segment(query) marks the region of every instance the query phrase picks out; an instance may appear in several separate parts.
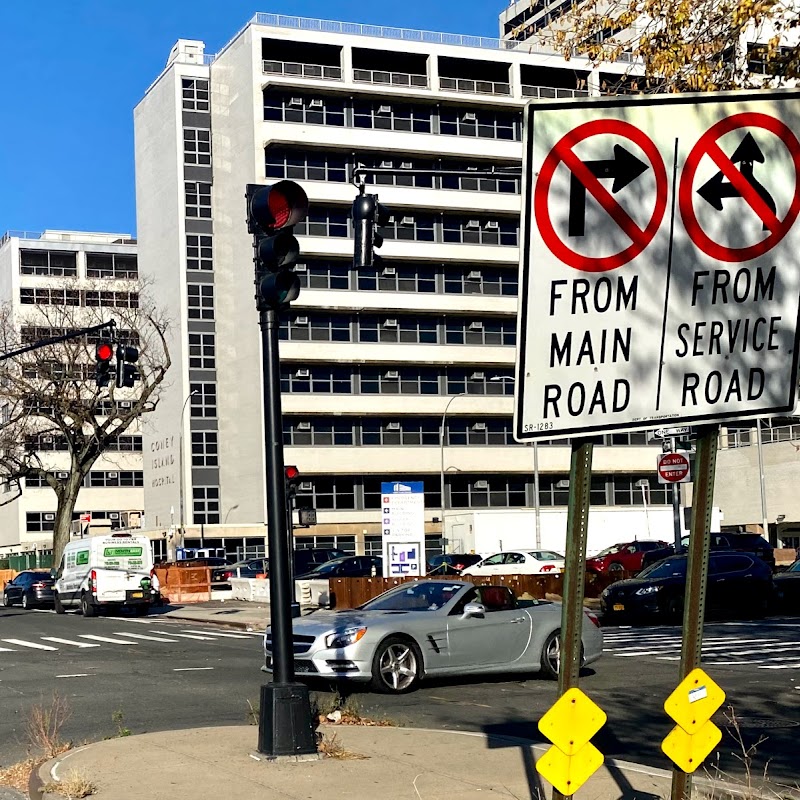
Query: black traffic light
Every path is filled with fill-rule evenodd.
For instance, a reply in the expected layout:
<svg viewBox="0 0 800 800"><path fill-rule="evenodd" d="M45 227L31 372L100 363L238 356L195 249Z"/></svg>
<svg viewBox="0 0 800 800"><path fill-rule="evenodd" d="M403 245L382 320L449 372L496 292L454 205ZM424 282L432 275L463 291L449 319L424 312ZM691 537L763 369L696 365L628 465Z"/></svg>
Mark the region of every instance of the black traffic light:
<svg viewBox="0 0 800 800"><path fill-rule="evenodd" d="M300 280L293 270L299 256L299 245L292 232L293 226L304 219L308 212L308 198L303 188L293 181L281 181L271 186L248 185L246 193L248 230L254 237L256 276L256 299L259 312L267 309L282 310L300 294Z"/></svg>
<svg viewBox="0 0 800 800"><path fill-rule="evenodd" d="M117 388L128 388L133 387L136 381L140 378L140 374L135 365L139 358L139 351L134 347L119 345L116 351L117 360L116 367L116 384Z"/></svg>
<svg viewBox="0 0 800 800"><path fill-rule="evenodd" d="M96 344L96 356L95 379L97 387L100 388L107 386L111 380L111 362L114 355L114 349L111 343L103 341Z"/></svg>
<svg viewBox="0 0 800 800"><path fill-rule="evenodd" d="M383 243L383 237L378 229L387 224L391 215L387 208L378 203L378 196L371 194L359 194L353 202L352 211L352 216L354 227L354 268L372 267L379 258L374 252L374 248L380 248Z"/></svg>
<svg viewBox="0 0 800 800"><path fill-rule="evenodd" d="M286 465L284 468L286 492L287 498L291 498L296 495L297 487L300 477L299 469L293 465Z"/></svg>

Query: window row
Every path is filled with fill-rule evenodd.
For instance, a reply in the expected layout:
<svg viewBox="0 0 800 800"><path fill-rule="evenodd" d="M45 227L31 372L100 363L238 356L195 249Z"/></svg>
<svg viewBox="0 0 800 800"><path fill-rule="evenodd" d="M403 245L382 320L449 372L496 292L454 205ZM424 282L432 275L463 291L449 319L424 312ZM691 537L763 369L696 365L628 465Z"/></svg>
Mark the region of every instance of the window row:
<svg viewBox="0 0 800 800"><path fill-rule="evenodd" d="M492 219L474 216L435 215L422 212L405 212L390 215L386 224L380 227L380 232L385 240L411 241L508 246L517 246L519 227L517 219ZM294 227L294 234L320 237L349 238L353 233L350 209L317 207L309 210L307 218Z"/></svg>
<svg viewBox="0 0 800 800"><path fill-rule="evenodd" d="M61 252L45 250L20 250L20 272L24 274L57 277L77 277L77 252ZM138 278L138 269L137 256L132 254L86 253L86 273L89 278L132 280Z"/></svg>
<svg viewBox="0 0 800 800"><path fill-rule="evenodd" d="M63 336L74 333L75 329L63 327L29 326L23 326L20 330L21 344L34 344L44 340ZM138 332L126 329L115 328L115 336L120 344L139 347L140 340ZM91 346L103 341L107 341L107 334L101 330L86 335L86 343Z"/></svg>
<svg viewBox="0 0 800 800"><path fill-rule="evenodd" d="M20 288L20 300L21 304L79 306L98 307L139 308L139 296L138 292L87 291L59 288Z"/></svg>
<svg viewBox="0 0 800 800"><path fill-rule="evenodd" d="M51 532L54 530L55 516L55 512L26 512L26 531L30 533L43 532ZM93 510L86 512L77 510L73 512L72 517L73 521L78 521L83 513L90 513L93 520L109 520L111 524L112 529L120 528L128 511L112 510Z"/></svg>
<svg viewBox="0 0 800 800"><path fill-rule="evenodd" d="M139 470L106 471L102 470L92 470L85 478L82 485L89 488L108 487L143 487L143 472ZM48 483L44 475L35 475L26 478L26 487L47 487ZM65 479L69 476L68 472L56 472L52 473L60 480Z"/></svg>
<svg viewBox="0 0 800 800"><path fill-rule="evenodd" d="M450 294L472 294L518 296L518 270L514 267L505 268L482 265L439 265L423 264L401 265L383 260L381 266L355 269L350 262L330 260L308 260L302 264L298 264L295 270L303 287L314 289L327 289Z"/></svg>
<svg viewBox="0 0 800 800"><path fill-rule="evenodd" d="M333 366L316 364L302 365L281 365L281 391L286 393L364 394L456 395L461 393L480 395L513 395L512 370L494 368L424 367L386 366Z"/></svg>
<svg viewBox="0 0 800 800"><path fill-rule="evenodd" d="M287 122L378 130L462 136L513 141L520 141L522 132L522 116L520 112L510 112L397 101L386 97L375 99L345 98L338 95L319 95L269 88L264 91L264 119L268 121Z"/></svg>
<svg viewBox="0 0 800 800"><path fill-rule="evenodd" d="M64 437L55 433L30 434L26 436L26 449L33 451L69 451L68 442ZM106 451L123 452L142 452L142 437L138 435L120 435L106 444Z"/></svg>
<svg viewBox="0 0 800 800"><path fill-rule="evenodd" d="M384 155L357 154L302 150L269 145L265 150L265 170L267 178L348 183L353 182L355 167L407 170L408 174L362 173L367 184L516 194L520 193L520 180L518 176L500 174L496 177L484 177L453 174L458 171L504 169L495 165L406 157L391 158Z"/></svg>
<svg viewBox="0 0 800 800"><path fill-rule="evenodd" d="M330 314L304 311L298 311L281 320L280 337L285 340L298 341L327 341L373 343L409 343L484 346L514 346L516 342L516 320L512 318L474 318L415 316L394 316Z"/></svg>

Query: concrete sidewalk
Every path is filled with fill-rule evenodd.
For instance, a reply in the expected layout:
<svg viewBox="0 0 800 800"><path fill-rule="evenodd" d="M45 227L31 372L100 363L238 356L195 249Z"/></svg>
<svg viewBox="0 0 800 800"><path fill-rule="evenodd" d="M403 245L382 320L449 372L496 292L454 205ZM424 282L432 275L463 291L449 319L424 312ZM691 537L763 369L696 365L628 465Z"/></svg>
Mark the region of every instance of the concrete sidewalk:
<svg viewBox="0 0 800 800"><path fill-rule="evenodd" d="M252 631L264 631L270 617L270 605L234 600L213 600L209 602L177 606L169 606L151 611L150 618L155 619L161 618L200 623L209 623L227 626Z"/></svg>
<svg viewBox="0 0 800 800"><path fill-rule="evenodd" d="M546 748L517 739L473 733L395 728L324 725L319 730L328 737L334 736L355 757L296 763L270 763L257 755L258 729L254 726L204 728L177 732L151 733L99 742L69 752L42 766L37 777L42 785L63 780L73 770L81 771L97 786L97 800L206 800L217 798L228 800L373 800L378 797L393 800L485 800L488 796L513 800L549 800L552 788L535 771L535 761ZM655 800L670 797L671 772L618 761L605 763L574 796L580 800ZM59 795L38 793L38 787L32 785L31 797L56 800ZM707 781L695 777L697 787Z"/></svg>

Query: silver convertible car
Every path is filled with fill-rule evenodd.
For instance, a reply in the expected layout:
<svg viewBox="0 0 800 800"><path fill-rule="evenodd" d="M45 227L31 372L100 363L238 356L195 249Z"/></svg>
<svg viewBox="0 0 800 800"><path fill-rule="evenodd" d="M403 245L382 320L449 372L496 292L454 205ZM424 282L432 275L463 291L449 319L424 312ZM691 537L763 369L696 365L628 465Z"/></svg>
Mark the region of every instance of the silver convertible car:
<svg viewBox="0 0 800 800"><path fill-rule="evenodd" d="M390 693L410 692L427 676L491 673L541 673L550 678L557 678L559 665L559 634L561 622L561 604L547 601L518 601L506 586L478 586L465 581L422 580L399 585L353 610L321 612L293 620L294 667L297 677L370 682L375 690ZM603 637L596 617L587 612L582 625L583 665L596 661L602 653ZM268 626L264 641L266 661L264 671L271 671L272 661L270 630Z"/></svg>

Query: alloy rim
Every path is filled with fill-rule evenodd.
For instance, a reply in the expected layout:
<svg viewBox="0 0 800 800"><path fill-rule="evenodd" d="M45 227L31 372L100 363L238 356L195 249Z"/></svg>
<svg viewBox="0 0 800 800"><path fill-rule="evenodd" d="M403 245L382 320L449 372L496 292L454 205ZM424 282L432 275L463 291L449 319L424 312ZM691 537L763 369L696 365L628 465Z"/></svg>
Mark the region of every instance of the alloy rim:
<svg viewBox="0 0 800 800"><path fill-rule="evenodd" d="M412 685L417 675L417 662L411 647L400 643L388 646L380 659L380 672L381 678L386 685L396 691L404 690Z"/></svg>
<svg viewBox="0 0 800 800"><path fill-rule="evenodd" d="M551 640L547 647L546 658L552 670L556 673L558 673L560 668L560 637L555 635Z"/></svg>

